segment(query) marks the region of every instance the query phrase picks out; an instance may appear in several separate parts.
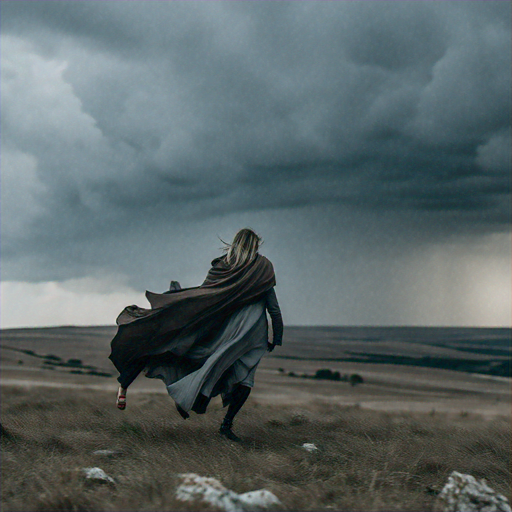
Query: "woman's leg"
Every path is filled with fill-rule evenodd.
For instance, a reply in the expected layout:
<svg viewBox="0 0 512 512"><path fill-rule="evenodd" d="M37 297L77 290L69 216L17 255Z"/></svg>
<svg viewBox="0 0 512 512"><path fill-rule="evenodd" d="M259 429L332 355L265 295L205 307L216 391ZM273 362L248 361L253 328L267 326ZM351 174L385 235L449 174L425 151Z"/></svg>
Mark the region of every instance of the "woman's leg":
<svg viewBox="0 0 512 512"><path fill-rule="evenodd" d="M127 390L129 386L135 379L139 374L145 367L147 363L147 358L143 358L136 361L132 364L131 368L122 373L117 379L120 385L117 396L117 406L120 410L124 410L126 407L126 400Z"/></svg>
<svg viewBox="0 0 512 512"><path fill-rule="evenodd" d="M233 392L232 398L228 408L228 410L220 428L220 434L234 441L241 441L231 430L234 418L246 401L251 391L251 387L239 384Z"/></svg>
<svg viewBox="0 0 512 512"><path fill-rule="evenodd" d="M123 410L126 408L126 400L127 388L123 388L121 385L118 390L117 399L117 403L116 401L117 407L118 409Z"/></svg>

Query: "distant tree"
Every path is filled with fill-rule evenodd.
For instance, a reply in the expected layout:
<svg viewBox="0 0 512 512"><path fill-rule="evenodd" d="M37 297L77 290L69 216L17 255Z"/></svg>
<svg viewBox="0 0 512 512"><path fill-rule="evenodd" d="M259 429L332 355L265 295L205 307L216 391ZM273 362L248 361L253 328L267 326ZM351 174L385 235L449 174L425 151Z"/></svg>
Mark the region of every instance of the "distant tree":
<svg viewBox="0 0 512 512"><path fill-rule="evenodd" d="M114 375L110 373L102 372L96 370L92 370L87 372L88 375L91 375L103 377L113 377Z"/></svg>
<svg viewBox="0 0 512 512"><path fill-rule="evenodd" d="M329 369L320 369L318 370L317 370L314 377L315 379L324 380L331 380L332 378L332 371Z"/></svg>
<svg viewBox="0 0 512 512"><path fill-rule="evenodd" d="M340 381L341 379L341 375L339 371L334 372L329 369L319 369L321 370L317 370L313 378L321 380L329 380Z"/></svg>
<svg viewBox="0 0 512 512"><path fill-rule="evenodd" d="M50 354L45 356L45 359L55 361L60 361L63 360L59 357L52 354Z"/></svg>
<svg viewBox="0 0 512 512"><path fill-rule="evenodd" d="M351 386L355 386L358 384L362 384L364 381L364 379L358 374L353 374L349 376L349 381L351 385Z"/></svg>

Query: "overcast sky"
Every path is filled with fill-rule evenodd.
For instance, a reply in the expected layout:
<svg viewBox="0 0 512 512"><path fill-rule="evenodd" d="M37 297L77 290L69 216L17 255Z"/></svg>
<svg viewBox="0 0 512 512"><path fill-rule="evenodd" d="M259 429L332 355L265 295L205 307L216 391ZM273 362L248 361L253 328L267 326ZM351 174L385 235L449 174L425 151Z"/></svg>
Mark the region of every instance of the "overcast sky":
<svg viewBox="0 0 512 512"><path fill-rule="evenodd" d="M241 227L252 226L266 240L260 251L274 261L278 293L286 325L424 325L511 326L511 4L507 1L334 1L330 2L116 1L1 1L1 320L2 326L78 324L112 324L123 306L134 303L145 307L144 290L164 291L172 278L187 286L200 285L221 244L218 237L229 240Z"/></svg>

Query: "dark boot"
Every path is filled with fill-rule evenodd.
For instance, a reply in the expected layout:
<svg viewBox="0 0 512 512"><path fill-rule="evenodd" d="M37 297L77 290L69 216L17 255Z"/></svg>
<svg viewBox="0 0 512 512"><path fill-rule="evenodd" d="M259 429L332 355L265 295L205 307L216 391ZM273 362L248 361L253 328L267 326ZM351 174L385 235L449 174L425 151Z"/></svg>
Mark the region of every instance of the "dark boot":
<svg viewBox="0 0 512 512"><path fill-rule="evenodd" d="M242 440L231 431L234 418L244 404L250 394L251 388L247 386L239 385L235 390L234 390L227 413L220 427L220 434L233 441L238 442Z"/></svg>
<svg viewBox="0 0 512 512"><path fill-rule="evenodd" d="M233 423L232 421L225 418L222 423L219 431L221 435L232 441L236 442L240 442L242 440L231 430Z"/></svg>

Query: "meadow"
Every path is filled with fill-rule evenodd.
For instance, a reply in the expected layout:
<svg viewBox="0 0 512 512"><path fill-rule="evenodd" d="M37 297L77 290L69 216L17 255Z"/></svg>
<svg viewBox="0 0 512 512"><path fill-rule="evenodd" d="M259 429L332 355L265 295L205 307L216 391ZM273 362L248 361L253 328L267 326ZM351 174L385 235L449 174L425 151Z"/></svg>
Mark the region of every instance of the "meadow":
<svg viewBox="0 0 512 512"><path fill-rule="evenodd" d="M319 404L302 407L261 405L253 401L240 414L235 428L244 441L238 445L222 438L216 433L222 417L221 404L214 404L208 414L182 421L165 395L134 394L126 411L115 410L111 394L89 390L68 392L61 389L8 387L2 389L2 510L15 512L96 511L165 511L208 510L208 506L179 502L175 496L178 473L191 472L218 478L225 486L239 493L266 487L282 501L282 510L433 511L437 494L453 469L486 480L490 486L510 498L510 422L505 418L484 419L469 413L450 415L439 413L396 413L368 411L357 406L347 407ZM98 465L117 482L115 486L87 485L79 469ZM300 447L304 442L315 443L319 449L312 454ZM114 456L99 456L92 452L106 449L115 451Z"/></svg>
<svg viewBox="0 0 512 512"><path fill-rule="evenodd" d="M126 411L115 409L116 381L106 356L111 328L82 330L83 336L71 337L69 330L44 330L21 333L14 330L2 339L1 405L2 443L1 510L6 512L115 511L181 511L214 510L209 505L177 501L175 494L179 473L193 473L217 478L228 488L239 493L264 488L273 492L282 503L275 510L404 511L428 511L436 509L436 498L452 470L485 479L492 488L511 499L511 470L510 379L441 369L358 362L336 362L327 352L315 360L303 356L300 339L277 354L265 357L257 375L255 390L236 419L234 430L244 442L235 444L219 436L218 429L224 413L219 400L214 398L207 414L182 420L160 382L140 377L129 391ZM300 377L324 366L348 375L355 372L365 379L360 385ZM88 484L80 469L99 466L116 481L115 485ZM302 443L314 443L319 449L311 454L302 448ZM110 456L94 454L98 450L114 450Z"/></svg>

